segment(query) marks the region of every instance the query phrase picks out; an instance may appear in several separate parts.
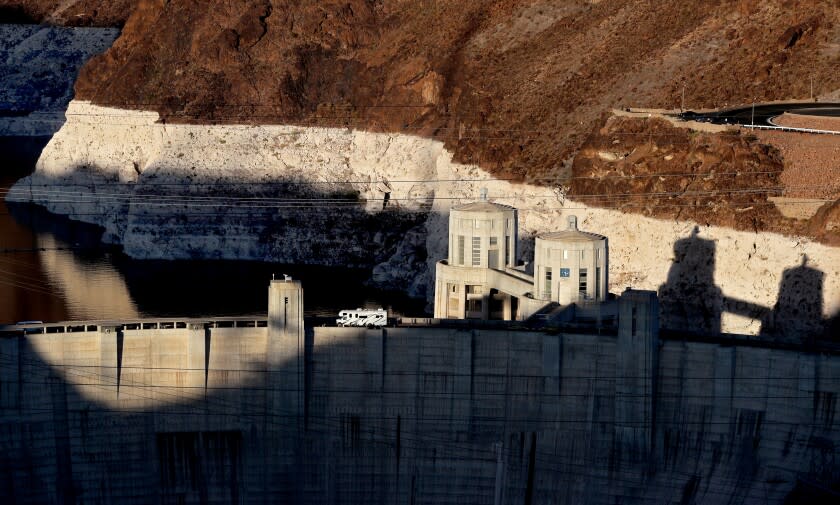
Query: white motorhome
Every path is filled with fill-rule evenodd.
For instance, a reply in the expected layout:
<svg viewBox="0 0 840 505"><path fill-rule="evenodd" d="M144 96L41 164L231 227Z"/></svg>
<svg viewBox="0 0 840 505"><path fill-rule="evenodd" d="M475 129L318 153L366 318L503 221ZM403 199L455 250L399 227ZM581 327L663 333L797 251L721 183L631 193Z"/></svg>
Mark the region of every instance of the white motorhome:
<svg viewBox="0 0 840 505"><path fill-rule="evenodd" d="M387 311L383 309L363 309L359 308L355 310L343 310L339 312L339 317L336 321L337 325L343 327L347 326L362 327L384 327L387 323Z"/></svg>

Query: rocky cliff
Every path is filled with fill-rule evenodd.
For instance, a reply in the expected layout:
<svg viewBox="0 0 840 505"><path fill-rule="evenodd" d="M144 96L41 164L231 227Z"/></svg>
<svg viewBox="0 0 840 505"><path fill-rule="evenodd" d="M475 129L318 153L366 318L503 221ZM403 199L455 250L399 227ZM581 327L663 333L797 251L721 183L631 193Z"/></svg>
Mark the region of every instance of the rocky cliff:
<svg viewBox="0 0 840 505"><path fill-rule="evenodd" d="M840 75L833 71L839 61L840 11L835 3L813 0L717 0L700 2L627 0L602 1L506 0L405 2L393 0L199 2L4 0L6 5L19 6L41 21L73 24L89 18L100 24L126 22L121 37L106 54L88 63L76 85L77 97L104 105L155 110L170 122L287 123L358 127L365 130L416 133L442 140L458 161L479 163L493 174L523 178L557 176L604 111L616 106L679 107L684 94L686 107L699 108L774 99L808 98L812 79L816 96L840 89Z"/></svg>
<svg viewBox="0 0 840 505"><path fill-rule="evenodd" d="M840 150L840 140L829 135L813 135L784 132L759 132L761 139L751 131L678 121L661 116L648 118L649 114L620 114L608 116L604 124L594 130L576 155L573 165L573 175L568 184L568 194L587 204L667 219L688 220L751 231L771 231L791 235L807 236L827 244L840 245L837 230L840 224L834 208L840 195L834 176L836 155ZM791 218L790 206L806 203L821 211Z"/></svg>

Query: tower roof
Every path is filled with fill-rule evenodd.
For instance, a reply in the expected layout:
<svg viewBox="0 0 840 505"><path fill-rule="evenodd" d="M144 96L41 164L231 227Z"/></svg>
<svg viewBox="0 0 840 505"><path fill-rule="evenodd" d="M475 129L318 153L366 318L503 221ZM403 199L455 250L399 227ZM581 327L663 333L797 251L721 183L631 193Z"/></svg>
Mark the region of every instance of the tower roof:
<svg viewBox="0 0 840 505"><path fill-rule="evenodd" d="M598 234L580 231L578 230L565 230L563 231L546 233L538 235L537 238L548 241L569 242L592 242L604 240L607 238L606 237Z"/></svg>
<svg viewBox="0 0 840 505"><path fill-rule="evenodd" d="M571 214L568 218L568 229L563 231L546 233L537 236L541 240L553 241L572 242L592 242L605 240L606 237L594 233L584 232L577 229L577 217Z"/></svg>
<svg viewBox="0 0 840 505"><path fill-rule="evenodd" d="M451 209L457 211L482 212L499 212L516 210L514 207L487 201L476 201L478 202L473 202L456 206Z"/></svg>

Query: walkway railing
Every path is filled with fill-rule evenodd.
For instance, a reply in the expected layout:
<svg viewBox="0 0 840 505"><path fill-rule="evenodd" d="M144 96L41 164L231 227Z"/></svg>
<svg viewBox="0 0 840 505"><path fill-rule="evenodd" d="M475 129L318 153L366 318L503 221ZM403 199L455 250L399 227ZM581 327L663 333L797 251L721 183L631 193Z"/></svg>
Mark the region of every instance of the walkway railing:
<svg viewBox="0 0 840 505"><path fill-rule="evenodd" d="M840 135L840 131L827 130L781 126L776 125L772 126L742 124L741 127L745 128L756 129L771 130L793 132L819 134Z"/></svg>

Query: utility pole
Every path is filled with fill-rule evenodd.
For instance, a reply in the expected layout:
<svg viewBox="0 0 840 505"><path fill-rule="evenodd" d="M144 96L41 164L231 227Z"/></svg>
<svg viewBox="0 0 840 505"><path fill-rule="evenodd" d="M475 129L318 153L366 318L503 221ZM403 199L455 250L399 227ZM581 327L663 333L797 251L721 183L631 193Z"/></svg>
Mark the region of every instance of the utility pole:
<svg viewBox="0 0 840 505"><path fill-rule="evenodd" d="M755 101L757 97L755 97L752 102L751 122L751 126L754 126L754 117Z"/></svg>
<svg viewBox="0 0 840 505"><path fill-rule="evenodd" d="M681 108L681 112L684 112L685 110L685 83L683 83L682 92Z"/></svg>

